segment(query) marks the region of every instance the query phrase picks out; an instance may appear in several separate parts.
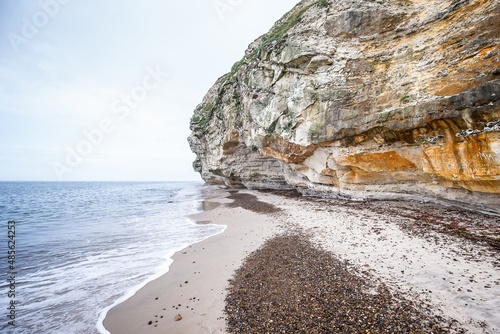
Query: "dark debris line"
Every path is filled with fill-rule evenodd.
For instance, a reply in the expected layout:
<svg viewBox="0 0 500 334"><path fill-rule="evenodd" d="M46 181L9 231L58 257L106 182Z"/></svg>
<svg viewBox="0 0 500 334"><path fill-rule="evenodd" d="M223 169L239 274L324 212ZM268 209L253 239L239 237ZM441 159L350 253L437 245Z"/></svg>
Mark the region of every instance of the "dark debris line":
<svg viewBox="0 0 500 334"><path fill-rule="evenodd" d="M301 234L279 236L266 242L262 248L250 254L242 267L238 269L230 283L226 300L227 329L229 333L444 333L448 332L439 326L441 319L427 315L425 309L401 298L395 299L385 287L379 286L375 292L369 293L370 284L368 280L351 274L344 262L340 261L327 252L314 247L307 237Z"/></svg>
<svg viewBox="0 0 500 334"><path fill-rule="evenodd" d="M258 197L252 194L240 193L236 191L232 191L230 195L226 198L232 199L233 203L228 204L229 207L241 207L245 209L256 213L263 214L269 214L278 213L282 211L281 209L271 204L265 202L259 201Z"/></svg>

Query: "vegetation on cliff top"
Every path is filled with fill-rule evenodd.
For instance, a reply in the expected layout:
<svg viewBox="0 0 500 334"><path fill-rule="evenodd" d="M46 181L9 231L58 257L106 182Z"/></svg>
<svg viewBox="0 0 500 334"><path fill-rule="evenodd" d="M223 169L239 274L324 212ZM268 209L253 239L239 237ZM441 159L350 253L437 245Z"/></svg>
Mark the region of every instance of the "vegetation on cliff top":
<svg viewBox="0 0 500 334"><path fill-rule="evenodd" d="M262 36L262 42L249 54L244 56L241 60L234 63L229 73L225 77L218 90L215 103L207 104L199 108L191 120L191 124L202 127L207 124L221 106L222 94L227 84L235 82L235 76L243 66L260 59L261 53L264 49L268 48L273 45L280 45L285 39L285 37L289 30L299 23L303 14L313 6L317 6L320 8L326 8L330 6L330 2L327 0L318 0L308 5L293 11L282 24L276 26L268 33ZM237 105L240 104L239 94L233 92L233 96L235 96Z"/></svg>
<svg viewBox="0 0 500 334"><path fill-rule="evenodd" d="M266 34L262 36L262 41L257 48L254 49L251 53L247 55L239 62L234 64L243 63L245 59L249 59L254 60L258 58L261 52L264 48L274 44L279 44L284 41L285 37L289 30L299 23L301 19L303 14L308 10L314 6L318 6L320 8L325 8L330 6L330 2L327 0L320 0L312 3L308 5L298 9L291 13L285 21L281 24L274 27L271 31ZM236 72L237 68L235 68L233 72Z"/></svg>

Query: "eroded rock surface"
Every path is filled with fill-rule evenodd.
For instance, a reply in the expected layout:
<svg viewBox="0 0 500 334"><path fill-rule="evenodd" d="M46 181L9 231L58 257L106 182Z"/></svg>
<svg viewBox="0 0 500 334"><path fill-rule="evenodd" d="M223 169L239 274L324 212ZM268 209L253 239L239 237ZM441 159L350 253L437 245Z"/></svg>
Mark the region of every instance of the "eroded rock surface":
<svg viewBox="0 0 500 334"><path fill-rule="evenodd" d="M191 122L190 146L197 156L194 166L206 182L253 188L297 188L302 193L357 198L417 198L449 201L500 214L500 0L420 0L392 1L306 0L301 2L276 23L273 28L250 45L243 59L215 83L196 110Z"/></svg>

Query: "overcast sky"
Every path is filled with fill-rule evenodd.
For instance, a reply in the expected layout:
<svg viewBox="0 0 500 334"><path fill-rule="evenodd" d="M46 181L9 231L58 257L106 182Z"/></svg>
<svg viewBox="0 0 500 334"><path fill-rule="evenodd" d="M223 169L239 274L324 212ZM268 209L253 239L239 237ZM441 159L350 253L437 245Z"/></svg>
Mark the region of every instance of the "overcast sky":
<svg viewBox="0 0 500 334"><path fill-rule="evenodd" d="M296 4L298 0L74 0L0 0L0 165L0 180L84 181L201 180L192 170L191 164L195 157L185 140L189 134L189 120L194 109L217 78L229 71L233 63L241 59L247 47L254 39L267 32L276 21Z"/></svg>

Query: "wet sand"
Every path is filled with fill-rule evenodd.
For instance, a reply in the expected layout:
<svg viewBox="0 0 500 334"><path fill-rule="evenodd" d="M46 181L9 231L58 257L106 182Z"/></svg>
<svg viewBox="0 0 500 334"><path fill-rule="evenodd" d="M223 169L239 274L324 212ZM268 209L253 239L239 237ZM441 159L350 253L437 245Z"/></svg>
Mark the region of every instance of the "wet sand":
<svg viewBox="0 0 500 334"><path fill-rule="evenodd" d="M236 283L239 276L246 277L255 270L244 258L270 261L264 254L266 240L270 243L283 237L283 233L297 232L311 248L307 248L311 258L328 253L334 261L345 264L345 275L353 275L352 281L365 282L366 292L386 300L390 298L403 302L403 310L408 310L408 319L414 319L416 314L426 315L426 322L438 332L498 333L500 329L498 314L500 307L500 258L496 239L500 230L500 218L425 203L401 202L353 202L296 197L293 193L263 192L244 190L230 192L221 189L214 192L210 199L212 209L193 217L198 221L227 225L226 231L177 253L168 273L147 285L130 299L110 310L104 322L105 327L112 333L206 333L253 332L242 325L247 319L234 317L235 304L242 303L246 310L257 314L257 323L274 322L288 314L296 318L298 304L293 306L296 301L283 299L266 311L262 307L277 300L254 293L252 297ZM273 269L274 278L297 287L297 282L286 280L292 260L283 251L279 266ZM379 322L374 332L391 332L384 324L380 310L374 313ZM336 297L335 289L328 290L332 284L321 284L324 296ZM321 311L307 306L301 313L314 317ZM323 274L312 261L306 268L317 274ZM326 333L326 329L307 327L309 332ZM265 279L255 277L250 283L267 284ZM315 288L314 279L309 279L304 284ZM298 319L293 324L299 328L306 325ZM278 316L278 310L290 310ZM301 332L288 329L281 329L285 332ZM226 318L233 323L226 327ZM335 313L348 312L339 308ZM419 332L415 327L408 332ZM179 315L183 318L178 321L174 319ZM364 321L353 316L355 321Z"/></svg>
<svg viewBox="0 0 500 334"><path fill-rule="evenodd" d="M279 228L271 217L239 207L230 208L212 204L216 202L229 205L235 201L224 197L231 195L226 190L216 191L215 198L211 199L210 210L191 217L201 223L215 223L227 226L225 232L189 247L175 254L168 273L156 280L151 282L126 301L110 310L104 322L105 328L113 334L140 333L222 333L225 327L224 300L229 280L248 254L261 246L266 239L276 234ZM179 314L183 319L174 321Z"/></svg>

